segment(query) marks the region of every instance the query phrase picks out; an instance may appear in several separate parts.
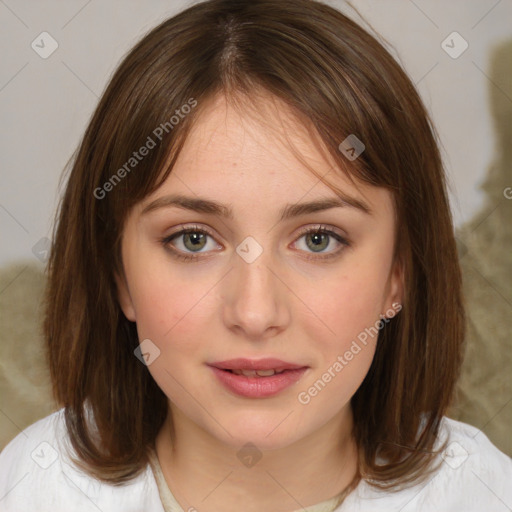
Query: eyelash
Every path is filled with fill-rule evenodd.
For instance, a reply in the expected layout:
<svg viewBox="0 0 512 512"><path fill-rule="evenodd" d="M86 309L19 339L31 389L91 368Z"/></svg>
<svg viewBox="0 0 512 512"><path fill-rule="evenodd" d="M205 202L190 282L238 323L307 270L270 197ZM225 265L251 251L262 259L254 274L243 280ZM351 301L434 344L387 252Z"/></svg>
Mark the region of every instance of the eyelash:
<svg viewBox="0 0 512 512"><path fill-rule="evenodd" d="M166 248L170 250L173 257L188 262L196 260L203 257L201 253L191 254L193 253L185 253L172 247L169 243L174 239L189 233L198 233L207 235L212 238L214 238L213 234L210 231L203 227L195 226L190 226L172 234L160 240L161 244ZM349 241L325 225L319 225L319 226L312 228L311 227L303 229L299 234L297 240L308 234L325 234L331 236L343 246L337 250L323 255L309 256L305 256L306 259L311 260L326 260L336 257L345 247L349 247L351 245Z"/></svg>

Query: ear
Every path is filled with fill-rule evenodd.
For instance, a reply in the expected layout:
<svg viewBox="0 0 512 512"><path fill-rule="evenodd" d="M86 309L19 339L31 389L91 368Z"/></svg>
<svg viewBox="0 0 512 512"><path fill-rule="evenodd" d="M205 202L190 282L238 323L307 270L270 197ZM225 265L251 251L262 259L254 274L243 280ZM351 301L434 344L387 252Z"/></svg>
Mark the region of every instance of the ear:
<svg viewBox="0 0 512 512"><path fill-rule="evenodd" d="M117 286L117 292L119 304L124 314L129 321L135 322L136 320L135 310L133 304L129 291L124 273L120 276L116 271L115 275L115 279Z"/></svg>
<svg viewBox="0 0 512 512"><path fill-rule="evenodd" d="M398 305L401 310L403 302L404 294L404 275L403 266L400 260L398 258L394 263L392 270L390 274L388 286L389 291L386 303L387 307L386 309L397 309Z"/></svg>

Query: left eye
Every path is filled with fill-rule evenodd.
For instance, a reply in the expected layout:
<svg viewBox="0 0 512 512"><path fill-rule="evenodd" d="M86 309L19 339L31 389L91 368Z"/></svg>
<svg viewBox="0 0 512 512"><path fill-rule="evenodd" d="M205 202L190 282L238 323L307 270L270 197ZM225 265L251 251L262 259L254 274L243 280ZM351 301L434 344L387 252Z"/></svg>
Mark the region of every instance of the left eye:
<svg viewBox="0 0 512 512"><path fill-rule="evenodd" d="M338 244L348 245L346 241L336 233L332 231L324 229L312 229L314 230L309 230L300 236L298 240L304 239L305 245L308 249L312 250L312 252L317 253L325 252L325 249L332 245L332 239L335 239Z"/></svg>
<svg viewBox="0 0 512 512"><path fill-rule="evenodd" d="M186 260L190 260L198 258L201 253L208 252L208 250L203 250L208 244L208 238L215 239L212 235L203 228L195 227L190 227L175 233L161 240L162 244L172 250L174 256ZM314 228L310 228L302 232L298 238L296 244L303 239L304 239L306 249L300 249L313 254L307 258L315 258L314 254L319 254L316 259L326 258L337 255L344 246L350 246L349 242L337 233L322 226ZM338 250L324 251L332 245L332 239L334 239L336 245L342 245L341 249ZM217 247L209 248L211 249L220 247L217 243Z"/></svg>
<svg viewBox="0 0 512 512"><path fill-rule="evenodd" d="M301 234L297 240L299 241L304 239L304 244L306 248L305 253L309 249L312 251L308 254L307 258L325 259L337 256L340 251L345 247L350 245L347 240L334 231L322 226L313 229L309 228ZM335 239L335 245L341 246L337 251L336 249L329 251L324 250L332 245L332 239ZM314 255L318 253L318 257Z"/></svg>

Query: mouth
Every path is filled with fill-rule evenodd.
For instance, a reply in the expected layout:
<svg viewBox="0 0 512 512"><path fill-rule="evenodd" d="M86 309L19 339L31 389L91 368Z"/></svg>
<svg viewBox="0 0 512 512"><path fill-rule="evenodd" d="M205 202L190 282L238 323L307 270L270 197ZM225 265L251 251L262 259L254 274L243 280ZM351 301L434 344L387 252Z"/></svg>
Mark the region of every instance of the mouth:
<svg viewBox="0 0 512 512"><path fill-rule="evenodd" d="M265 358L257 360L256 359L238 358L229 360L210 363L207 364L222 370L226 370L239 375L244 375L250 377L254 377L258 376L262 377L271 376L277 373L281 373L285 371L295 370L306 367L303 365L287 362L276 358Z"/></svg>
<svg viewBox="0 0 512 512"><path fill-rule="evenodd" d="M262 398L272 396L287 388L299 380L309 367L304 365L289 363L278 359L270 358L254 360L240 358L208 364L218 379L227 389L236 394L249 398Z"/></svg>
<svg viewBox="0 0 512 512"><path fill-rule="evenodd" d="M267 377L282 373L286 371L291 371L289 370L277 370L273 369L267 370L257 370L235 369L222 369L225 371L232 373L236 375L243 375L250 378L263 377Z"/></svg>

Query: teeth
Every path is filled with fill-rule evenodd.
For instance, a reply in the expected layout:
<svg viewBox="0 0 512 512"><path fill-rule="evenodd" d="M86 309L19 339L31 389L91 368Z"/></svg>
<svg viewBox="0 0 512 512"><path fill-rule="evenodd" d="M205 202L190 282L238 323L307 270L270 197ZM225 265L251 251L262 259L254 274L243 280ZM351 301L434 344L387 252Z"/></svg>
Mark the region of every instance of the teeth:
<svg viewBox="0 0 512 512"><path fill-rule="evenodd" d="M263 377L267 376L271 376L278 372L272 369L268 370L257 370L256 373L259 376Z"/></svg>
<svg viewBox="0 0 512 512"><path fill-rule="evenodd" d="M282 371L277 371L272 369L268 370L249 370L233 369L232 372L238 375L243 375L249 377L255 377L256 375L260 377L265 377L272 376L276 374L282 373Z"/></svg>

